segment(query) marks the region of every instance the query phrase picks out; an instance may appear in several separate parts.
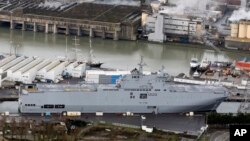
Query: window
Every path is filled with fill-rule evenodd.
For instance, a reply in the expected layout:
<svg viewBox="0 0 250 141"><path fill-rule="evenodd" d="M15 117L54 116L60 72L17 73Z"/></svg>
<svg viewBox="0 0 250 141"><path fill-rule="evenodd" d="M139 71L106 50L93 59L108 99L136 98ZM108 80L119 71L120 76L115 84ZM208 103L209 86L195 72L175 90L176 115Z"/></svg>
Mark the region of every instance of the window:
<svg viewBox="0 0 250 141"><path fill-rule="evenodd" d="M132 76L132 78L139 78L139 76Z"/></svg>
<svg viewBox="0 0 250 141"><path fill-rule="evenodd" d="M55 108L65 108L65 105L61 105L63 104L59 105L55 105Z"/></svg>
<svg viewBox="0 0 250 141"><path fill-rule="evenodd" d="M147 109L156 109L158 107L154 106L147 106Z"/></svg>
<svg viewBox="0 0 250 141"><path fill-rule="evenodd" d="M147 99L147 94L140 94L140 99Z"/></svg>
<svg viewBox="0 0 250 141"><path fill-rule="evenodd" d="M54 105L44 105L44 108L54 108Z"/></svg>
<svg viewBox="0 0 250 141"><path fill-rule="evenodd" d="M160 91L160 89L155 89L155 91Z"/></svg>
<svg viewBox="0 0 250 141"><path fill-rule="evenodd" d="M170 92L176 92L176 90L170 90Z"/></svg>
<svg viewBox="0 0 250 141"><path fill-rule="evenodd" d="M37 106L34 104L25 104L25 106Z"/></svg>

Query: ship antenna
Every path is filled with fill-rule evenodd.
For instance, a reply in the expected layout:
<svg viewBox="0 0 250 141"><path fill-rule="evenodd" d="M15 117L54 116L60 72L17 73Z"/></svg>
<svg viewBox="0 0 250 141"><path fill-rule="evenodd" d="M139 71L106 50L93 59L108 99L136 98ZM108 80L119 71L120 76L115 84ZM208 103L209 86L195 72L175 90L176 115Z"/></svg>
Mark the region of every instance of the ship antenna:
<svg viewBox="0 0 250 141"><path fill-rule="evenodd" d="M162 66L162 72L166 71L165 70L165 66L163 64Z"/></svg>
<svg viewBox="0 0 250 141"><path fill-rule="evenodd" d="M77 55L77 51L79 51L81 50L77 48L77 46L81 45L79 43L79 39L77 39L76 35L75 38L73 40L75 41L73 45L76 47L74 48L73 49L75 52L75 60L77 61L78 60Z"/></svg>
<svg viewBox="0 0 250 141"><path fill-rule="evenodd" d="M89 57L87 61L89 61L87 62L91 64L93 60L93 55L92 42L91 38L89 38L89 49L90 47L89 53Z"/></svg>
<svg viewBox="0 0 250 141"><path fill-rule="evenodd" d="M142 75L143 73L143 67L146 66L146 62L145 64L144 59L142 55L141 58L139 65L138 63L139 67L139 71Z"/></svg>
<svg viewBox="0 0 250 141"><path fill-rule="evenodd" d="M65 59L68 60L69 60L68 57L68 36L66 36L66 42L65 55Z"/></svg>

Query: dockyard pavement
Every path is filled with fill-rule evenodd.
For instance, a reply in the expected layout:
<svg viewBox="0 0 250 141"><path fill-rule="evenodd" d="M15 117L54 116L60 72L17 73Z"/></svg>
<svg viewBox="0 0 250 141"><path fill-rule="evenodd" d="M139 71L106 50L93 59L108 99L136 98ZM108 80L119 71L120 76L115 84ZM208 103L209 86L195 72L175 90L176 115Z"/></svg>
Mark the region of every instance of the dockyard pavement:
<svg viewBox="0 0 250 141"><path fill-rule="evenodd" d="M4 139L0 134L0 141L9 141L5 139Z"/></svg>

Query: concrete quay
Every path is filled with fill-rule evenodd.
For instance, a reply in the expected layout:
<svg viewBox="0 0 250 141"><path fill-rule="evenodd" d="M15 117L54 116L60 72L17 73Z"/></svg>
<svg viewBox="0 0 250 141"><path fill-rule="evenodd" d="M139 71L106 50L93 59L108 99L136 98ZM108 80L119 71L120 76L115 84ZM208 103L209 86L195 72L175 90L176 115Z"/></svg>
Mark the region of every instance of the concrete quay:
<svg viewBox="0 0 250 141"><path fill-rule="evenodd" d="M19 5L15 5L8 8L8 4L7 6L1 6L5 8L0 8L0 23L7 25L9 25L10 29L16 29L27 30L37 32L42 32L47 33L71 35L97 37L106 38L110 38L114 40L124 39L125 40L136 40L137 32L137 28L140 24L141 17L140 14L140 8L135 6L113 5L109 5L88 3L74 4L69 8L61 10L57 10L48 8L38 7L39 4L34 1L31 1L32 5L24 7ZM19 3L26 3L24 0ZM11 6L11 2L9 5Z"/></svg>

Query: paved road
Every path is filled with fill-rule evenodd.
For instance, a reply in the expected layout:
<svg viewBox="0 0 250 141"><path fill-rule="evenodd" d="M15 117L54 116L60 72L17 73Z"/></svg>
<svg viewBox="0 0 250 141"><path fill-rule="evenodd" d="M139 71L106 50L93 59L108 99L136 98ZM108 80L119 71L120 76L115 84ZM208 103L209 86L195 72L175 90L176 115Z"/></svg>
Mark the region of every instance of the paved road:
<svg viewBox="0 0 250 141"><path fill-rule="evenodd" d="M198 131L200 131L201 127L206 125L205 124L205 116L203 115L199 115L191 117L188 117L184 115L174 114L160 114L156 115L152 114L145 114L143 115L147 118L144 120L141 119L141 115L128 116L124 116L115 114L104 114L104 116L100 117L95 116L95 114L84 114L80 117L75 118L87 121L104 121L108 123L117 123L131 125L137 126L141 127L141 124L146 125L150 127L155 127L159 129L172 131L177 132L185 132L190 133L194 135L198 135ZM26 116L21 116L26 119L37 120L35 121L40 122L46 118L38 115L34 116L28 115ZM54 118L54 117L45 120L49 120L53 119L58 120L61 118L59 116ZM19 118L21 117L16 117Z"/></svg>
<svg viewBox="0 0 250 141"><path fill-rule="evenodd" d="M229 141L229 132L227 131L217 131L213 133L212 134L210 138L210 141Z"/></svg>
<svg viewBox="0 0 250 141"><path fill-rule="evenodd" d="M156 115L152 114L145 114L143 115L147 118L144 120L141 119L141 115L128 116L124 116L115 114L104 114L104 116L98 117L94 115L96 114L83 114L82 117L78 118L83 120L90 121L104 121L108 123L119 123L124 124L137 126L141 126L141 124L146 125L150 127L157 127L155 128L166 130L178 132L185 132L197 135L200 130L202 126L205 126L205 116L203 115L199 115L191 117L188 117L184 115L174 114L160 114ZM40 117L34 117L40 119L42 118ZM30 116L27 117L30 118Z"/></svg>

